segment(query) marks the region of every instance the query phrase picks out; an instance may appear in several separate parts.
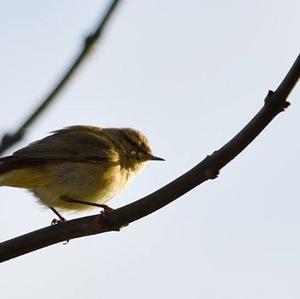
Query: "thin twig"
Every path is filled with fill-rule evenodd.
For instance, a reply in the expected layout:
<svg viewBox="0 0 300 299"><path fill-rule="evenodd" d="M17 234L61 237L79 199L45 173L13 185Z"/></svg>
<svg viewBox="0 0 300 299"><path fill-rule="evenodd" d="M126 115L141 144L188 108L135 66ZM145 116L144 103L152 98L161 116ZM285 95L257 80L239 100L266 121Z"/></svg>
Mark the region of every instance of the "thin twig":
<svg viewBox="0 0 300 299"><path fill-rule="evenodd" d="M68 69L53 89L41 102L41 103L36 109L13 134L9 133L4 134L0 146L0 155L9 148L13 145L18 142L23 138L25 134L28 129L32 124L51 103L56 99L59 92L64 88L66 84L71 78L79 68L83 61L88 55L95 44L103 32L117 6L120 2L120 0L116 0L111 2L110 6L107 9L98 24L95 31L90 34L85 38L83 46L80 52Z"/></svg>
<svg viewBox="0 0 300 299"><path fill-rule="evenodd" d="M275 92L269 91L263 106L250 122L234 137L220 149L206 158L192 169L170 183L151 194L139 200L115 210L105 216L101 215L97 215L71 220L54 226L50 226L1 243L0 244L0 262L2 262L33 251L62 241L110 231L115 231L127 224L135 221L152 213L168 204L208 179L215 179L222 168L233 159L255 139L259 134L272 120L279 113L290 105L286 100L292 89L295 86L300 75L300 54L284 79Z"/></svg>

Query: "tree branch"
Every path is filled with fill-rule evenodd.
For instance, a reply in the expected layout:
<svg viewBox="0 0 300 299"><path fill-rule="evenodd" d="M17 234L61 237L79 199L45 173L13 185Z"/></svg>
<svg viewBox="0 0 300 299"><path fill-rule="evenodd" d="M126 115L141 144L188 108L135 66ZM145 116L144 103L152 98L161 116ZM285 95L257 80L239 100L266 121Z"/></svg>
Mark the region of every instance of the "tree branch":
<svg viewBox="0 0 300 299"><path fill-rule="evenodd" d="M0 146L0 155L10 147L21 140L24 136L27 130L30 126L53 101L65 86L67 82L69 82L71 78L79 68L83 61L88 55L91 51L93 47L103 32L109 21L112 15L120 1L116 0L112 1L110 5L102 17L97 26L95 31L90 34L85 38L83 47L78 55L74 60L74 61L62 77L58 82L56 86L50 92L36 109L13 134L9 133L4 134Z"/></svg>
<svg viewBox="0 0 300 299"><path fill-rule="evenodd" d="M290 105L286 100L291 91L296 84L300 76L300 54L288 73L275 92L269 91L265 99L263 106L250 122L234 137L220 149L209 156L193 168L170 183L151 194L141 199L113 211L106 216L100 215L89 216L68 221L64 223L44 228L10 240L0 243L0 261L2 262L10 259L33 251L62 241L105 232L118 230L123 226L146 216L168 204L208 179L212 179L216 178L220 170L234 158L254 140L259 134L272 120L279 113Z"/></svg>

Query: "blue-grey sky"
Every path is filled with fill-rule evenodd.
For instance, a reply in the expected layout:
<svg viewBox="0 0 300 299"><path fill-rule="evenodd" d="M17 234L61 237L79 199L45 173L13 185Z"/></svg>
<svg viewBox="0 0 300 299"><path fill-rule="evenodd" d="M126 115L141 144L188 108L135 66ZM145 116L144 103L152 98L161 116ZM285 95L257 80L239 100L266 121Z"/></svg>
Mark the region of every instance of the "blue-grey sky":
<svg viewBox="0 0 300 299"><path fill-rule="evenodd" d="M15 149L44 136L50 131L72 124L88 124L106 127L136 127L149 137L155 154L166 158L166 163L150 163L124 192L109 203L113 207L118 207L148 194L178 176L228 141L261 107L268 90L276 88L299 53L300 2L296 0L277 1L170 1L143 1L133 0L122 3L103 39L76 76L51 107L33 126L26 137ZM299 85L288 98L292 105L273 122L246 150L223 170L217 180L207 182L158 212L125 228L119 233L110 233L74 240L67 245L58 244L12 260L1 265L0 287L3 298L119 298L203 298L210 299L273 298L299 298L300 256L300 202L298 189L300 91ZM34 1L1 1L0 17L1 21L0 89L1 109L0 133L15 129L53 85L77 52L84 37L97 22L106 1ZM4 240L49 225L54 216L51 212L42 208L30 194L23 190L1 187L0 192L0 239Z"/></svg>

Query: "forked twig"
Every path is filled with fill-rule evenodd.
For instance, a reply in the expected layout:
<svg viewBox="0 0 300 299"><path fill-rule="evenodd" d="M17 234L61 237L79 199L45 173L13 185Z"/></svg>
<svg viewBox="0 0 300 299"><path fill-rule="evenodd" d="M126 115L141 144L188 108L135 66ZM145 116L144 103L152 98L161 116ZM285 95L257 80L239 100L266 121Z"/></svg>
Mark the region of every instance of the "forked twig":
<svg viewBox="0 0 300 299"><path fill-rule="evenodd" d="M88 55L90 51L93 47L103 32L117 6L120 2L120 0L112 1L110 5L102 17L94 32L90 34L85 38L83 46L79 54L75 58L73 62L62 77L58 81L56 85L45 98L41 102L41 103L35 110L13 134L9 133L4 134L0 146L0 155L9 148L13 145L21 140L24 136L27 130L32 124L45 110L57 97L57 96L66 85L66 84L71 78L79 68L83 61Z"/></svg>

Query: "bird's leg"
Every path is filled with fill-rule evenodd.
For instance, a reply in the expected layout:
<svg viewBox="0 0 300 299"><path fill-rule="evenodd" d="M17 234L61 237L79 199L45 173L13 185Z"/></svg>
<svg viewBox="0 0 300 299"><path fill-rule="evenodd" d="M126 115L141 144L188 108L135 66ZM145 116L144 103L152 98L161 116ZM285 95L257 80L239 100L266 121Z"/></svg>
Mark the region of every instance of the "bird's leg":
<svg viewBox="0 0 300 299"><path fill-rule="evenodd" d="M102 208L103 210L101 214L107 214L113 211L114 209L108 206L109 205L94 203L85 201L71 198L67 196L61 196L60 198L65 201L74 203L83 204L96 207Z"/></svg>
<svg viewBox="0 0 300 299"><path fill-rule="evenodd" d="M67 196L61 196L60 198L65 201L74 203L83 204L96 207L99 207L103 209L103 211L101 211L101 216L104 218L101 218L111 225L116 225L106 216L110 213L114 210L114 209L104 204L102 204L94 203L76 199L71 198ZM127 224L116 228L116 230L120 230L123 227L127 226Z"/></svg>
<svg viewBox="0 0 300 299"><path fill-rule="evenodd" d="M55 213L56 217L57 215L59 219L53 219L51 223L51 225L59 224L60 223L64 223L66 221L64 217L54 208L52 207L48 207Z"/></svg>
<svg viewBox="0 0 300 299"><path fill-rule="evenodd" d="M51 207L48 207L60 218L58 219L53 219L51 223L51 225L55 225L57 224L66 222L66 219L62 216L61 215L55 208ZM69 243L69 240L67 240L62 244L65 245Z"/></svg>

